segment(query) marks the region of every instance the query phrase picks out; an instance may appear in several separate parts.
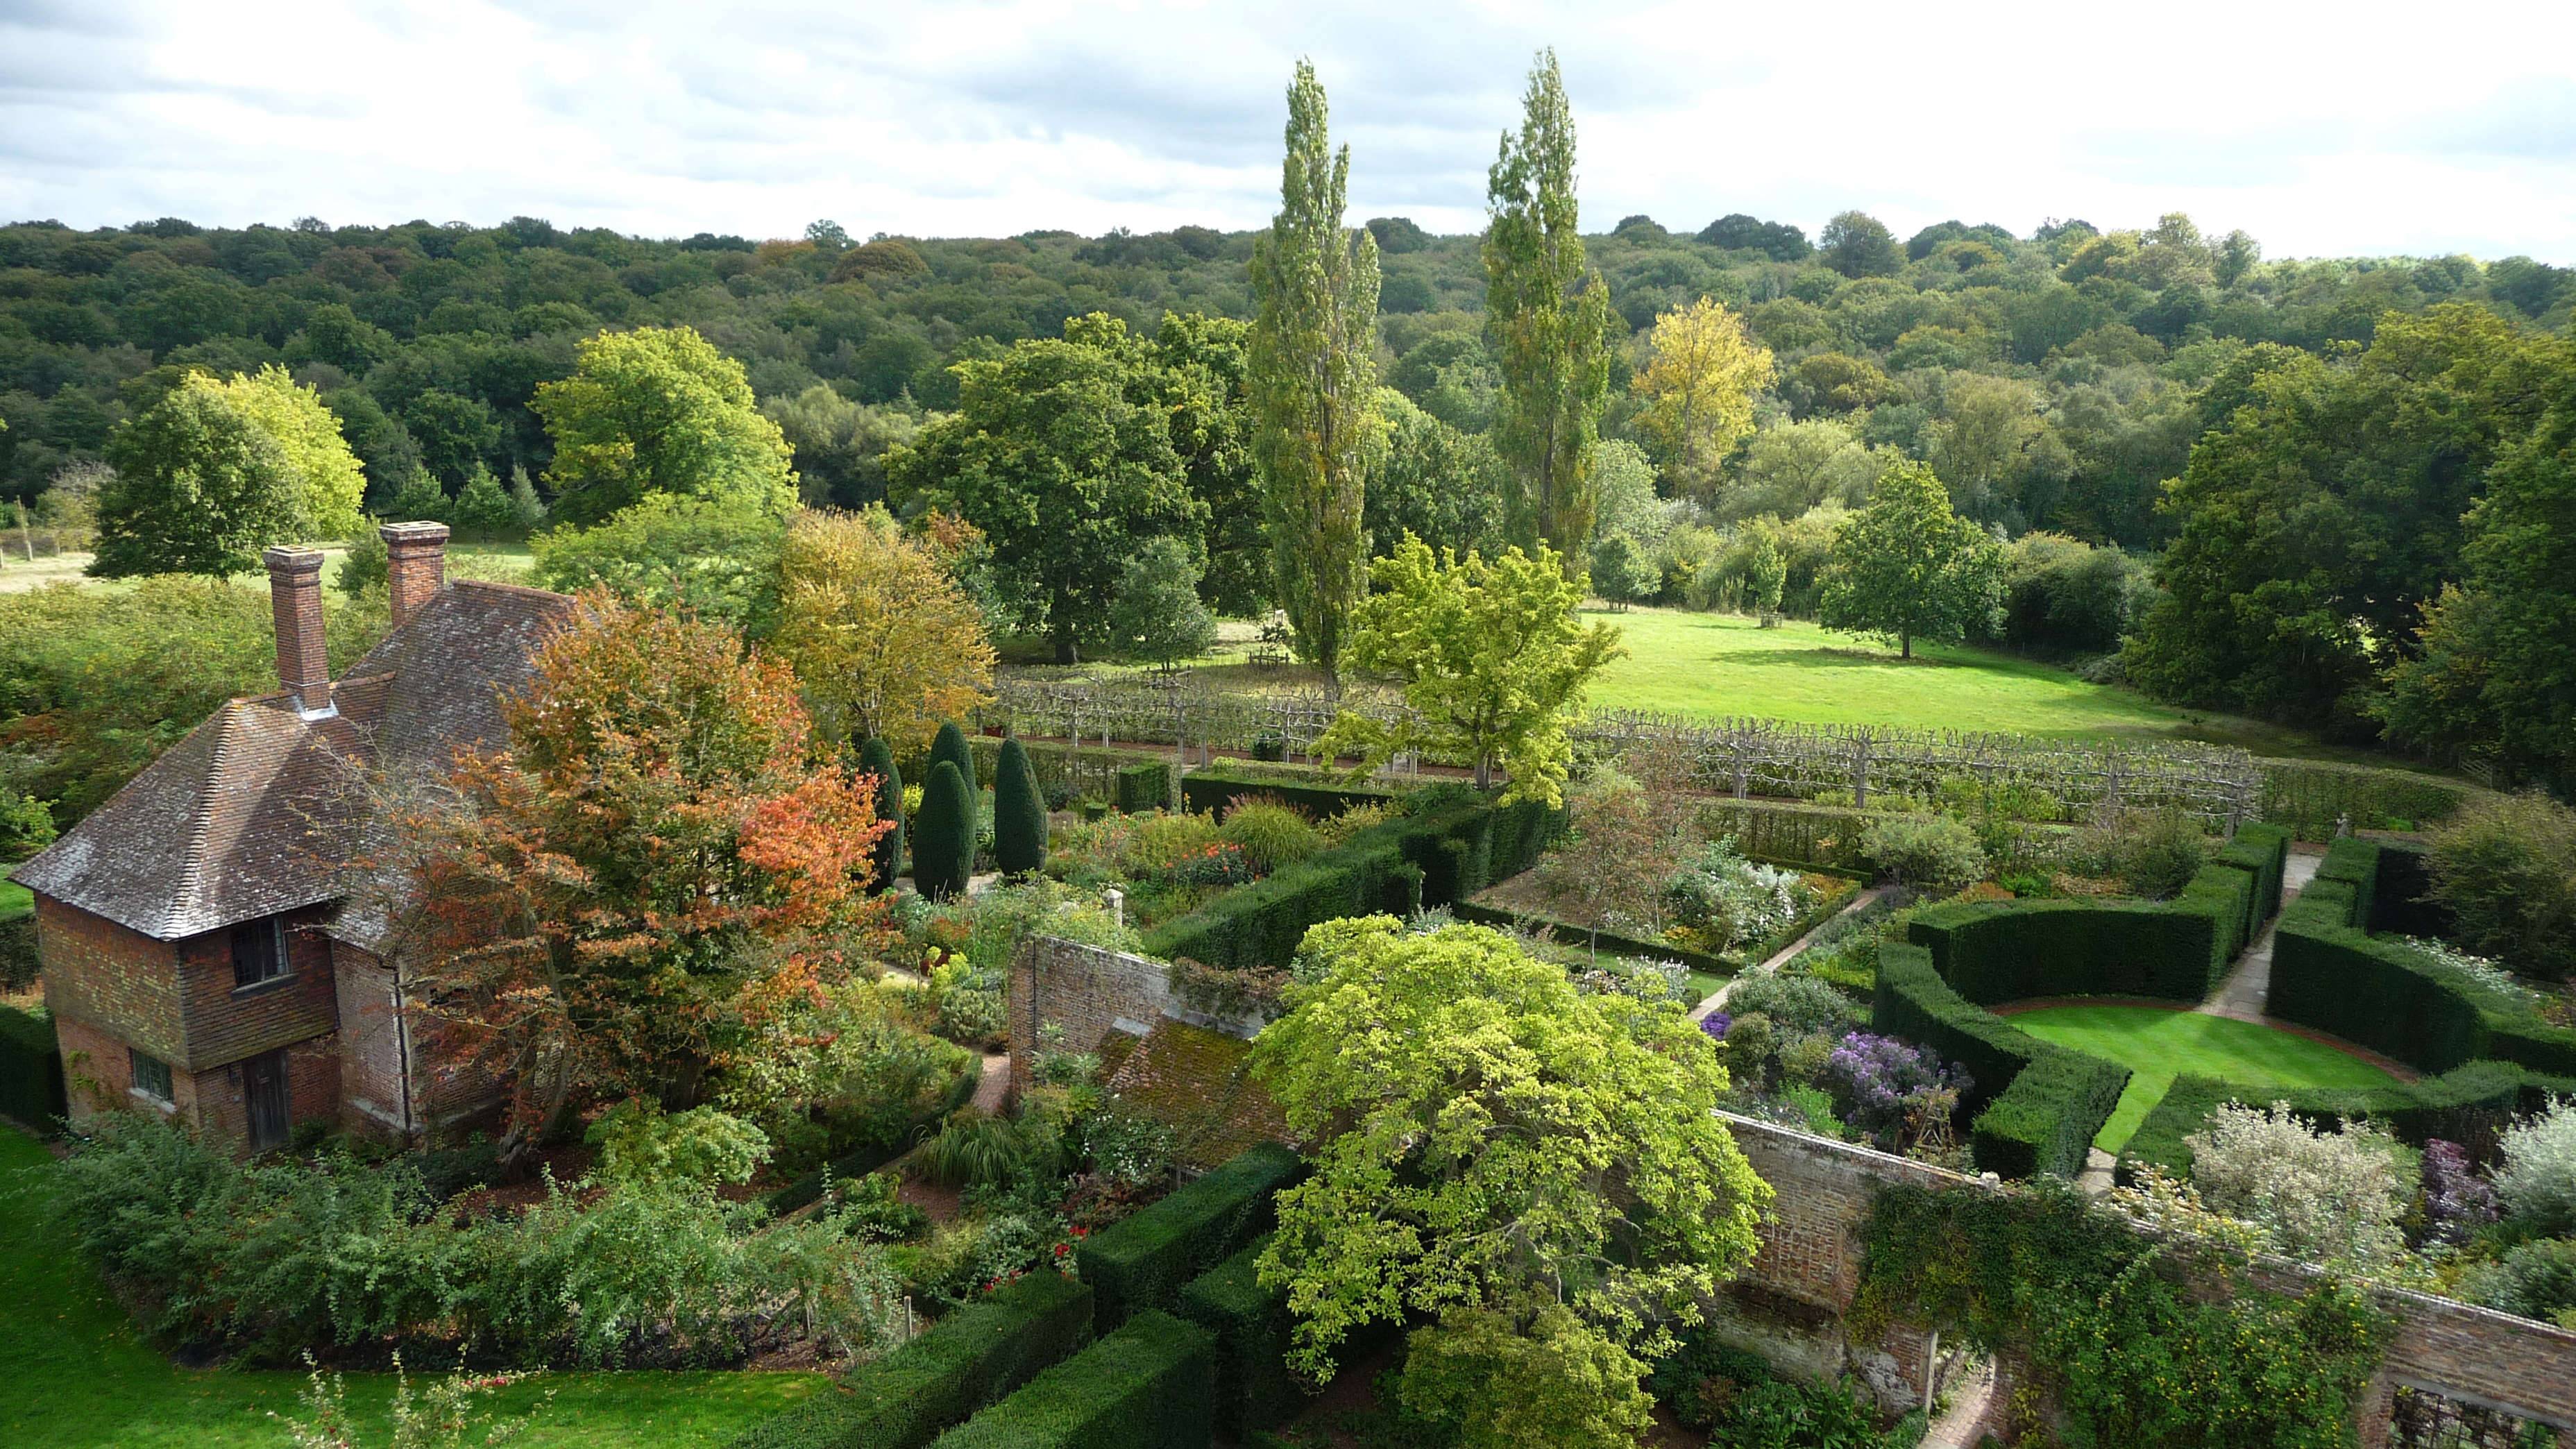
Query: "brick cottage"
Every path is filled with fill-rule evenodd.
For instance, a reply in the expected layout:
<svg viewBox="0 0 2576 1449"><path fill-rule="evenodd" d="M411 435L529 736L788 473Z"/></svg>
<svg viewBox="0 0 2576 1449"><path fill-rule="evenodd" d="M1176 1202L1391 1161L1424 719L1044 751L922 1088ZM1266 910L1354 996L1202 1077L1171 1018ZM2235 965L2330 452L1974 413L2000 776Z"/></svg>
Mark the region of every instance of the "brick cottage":
<svg viewBox="0 0 2576 1449"><path fill-rule="evenodd" d="M286 547L267 550L281 692L231 701L45 851L17 868L14 879L34 892L45 995L57 1028L76 1126L113 1107L157 1110L187 1121L209 1141L252 1153L284 1144L295 1125L315 1121L407 1143L492 1104L494 1083L438 1069L434 1027L408 992L395 928L400 882L355 883L347 864L365 836L374 784L445 767L459 749L503 740L500 698L526 685L534 650L575 608L571 598L535 589L445 577L445 525L401 522L380 529L388 547L392 631L335 682L325 660L320 552Z"/></svg>

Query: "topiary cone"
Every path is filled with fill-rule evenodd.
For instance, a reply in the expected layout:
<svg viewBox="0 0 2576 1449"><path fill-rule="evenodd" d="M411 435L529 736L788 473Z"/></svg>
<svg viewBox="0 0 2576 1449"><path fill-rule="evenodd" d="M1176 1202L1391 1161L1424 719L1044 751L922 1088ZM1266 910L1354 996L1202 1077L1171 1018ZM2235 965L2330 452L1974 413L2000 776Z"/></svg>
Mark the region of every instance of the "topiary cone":
<svg viewBox="0 0 2576 1449"><path fill-rule="evenodd" d="M922 895L933 900L947 900L965 893L972 872L976 842L971 788L953 762L945 759L934 762L924 786L922 805L914 823L912 846L914 883Z"/></svg>
<svg viewBox="0 0 2576 1449"><path fill-rule="evenodd" d="M981 785L973 752L962 727L952 721L942 725L937 732L928 758L932 767L943 761L954 763L966 787L970 807L967 818L970 844L979 832L980 822L974 808Z"/></svg>
<svg viewBox="0 0 2576 1449"><path fill-rule="evenodd" d="M1026 748L1015 738L1005 740L1000 748L994 787L994 851L997 868L1007 875L1027 875L1042 869L1046 859L1047 819L1044 801Z"/></svg>
<svg viewBox="0 0 2576 1449"><path fill-rule="evenodd" d="M874 776L878 782L876 809L877 816L891 825L872 848L872 877L868 892L876 894L890 888L903 869L906 832L903 799L903 781L890 746L882 738L872 735L865 740L860 751L860 773Z"/></svg>

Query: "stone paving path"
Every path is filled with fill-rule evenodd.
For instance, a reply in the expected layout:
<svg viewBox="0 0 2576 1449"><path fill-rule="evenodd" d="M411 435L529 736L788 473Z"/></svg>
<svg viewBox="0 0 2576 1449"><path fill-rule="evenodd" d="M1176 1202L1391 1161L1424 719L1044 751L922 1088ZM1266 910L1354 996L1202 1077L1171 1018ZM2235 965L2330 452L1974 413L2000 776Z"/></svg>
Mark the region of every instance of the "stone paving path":
<svg viewBox="0 0 2576 1449"><path fill-rule="evenodd" d="M1832 922L1861 909L1883 896L1888 887L1872 886L1862 892L1833 915L1818 923L1763 962L1731 978L1692 1008L1689 1018L1697 1022L1721 1009L1737 983L1749 976L1772 974L1803 950L1810 939Z"/></svg>
<svg viewBox="0 0 2576 1449"><path fill-rule="evenodd" d="M1010 1086L1012 1063L1008 1053L988 1053L982 1056L982 1074L968 1106L979 1115L991 1116L999 1114Z"/></svg>
<svg viewBox="0 0 2576 1449"><path fill-rule="evenodd" d="M1949 1407L1932 1422L1920 1443L1921 1449L1973 1449L1989 1431L1988 1421L1996 1388L1996 1378L1991 1364L1981 1365L1955 1386Z"/></svg>
<svg viewBox="0 0 2576 1449"><path fill-rule="evenodd" d="M2275 916L2242 955L2218 990L2196 1010L2203 1013L2263 1024L2279 916ZM2282 903L2284 910L2314 878L2323 858L2321 854L2294 850L2285 864Z"/></svg>

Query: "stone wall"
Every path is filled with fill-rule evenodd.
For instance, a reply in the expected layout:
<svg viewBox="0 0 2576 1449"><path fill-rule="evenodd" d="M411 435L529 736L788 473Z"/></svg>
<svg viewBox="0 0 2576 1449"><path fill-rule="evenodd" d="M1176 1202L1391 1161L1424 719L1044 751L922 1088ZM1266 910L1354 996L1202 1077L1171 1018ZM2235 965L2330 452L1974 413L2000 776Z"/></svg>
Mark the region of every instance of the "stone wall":
<svg viewBox="0 0 2576 1449"><path fill-rule="evenodd" d="M1159 1018L1169 1018L1247 1038L1259 1030L1260 1020L1219 1018L1189 1007L1173 990L1170 965L1153 959L1048 937L1032 937L1009 968L1008 1025L1014 1092L1025 1084L1030 1056L1041 1028L1062 1027L1070 1050L1094 1051L1115 1032L1143 1037Z"/></svg>

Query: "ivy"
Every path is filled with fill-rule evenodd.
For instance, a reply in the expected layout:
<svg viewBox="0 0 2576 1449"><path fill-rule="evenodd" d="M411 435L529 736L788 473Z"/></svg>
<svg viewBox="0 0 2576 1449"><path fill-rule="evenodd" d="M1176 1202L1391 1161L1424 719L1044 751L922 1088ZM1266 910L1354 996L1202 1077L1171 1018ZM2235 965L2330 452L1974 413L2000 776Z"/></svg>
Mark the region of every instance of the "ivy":
<svg viewBox="0 0 2576 1449"><path fill-rule="evenodd" d="M2216 1252L2194 1256L2193 1269L2217 1277L2218 1294L2194 1293L2162 1261L2170 1252L2066 1185L2052 1182L2001 1195L1897 1186L1882 1190L1865 1230L1866 1260L1850 1328L1870 1338L1898 1319L1961 1334L1982 1350L2019 1353L2063 1413L2070 1442L2113 1449L2322 1449L2353 1444L2352 1407L2381 1357L2394 1320L2349 1284L2328 1278L2300 1297L2252 1287Z"/></svg>

